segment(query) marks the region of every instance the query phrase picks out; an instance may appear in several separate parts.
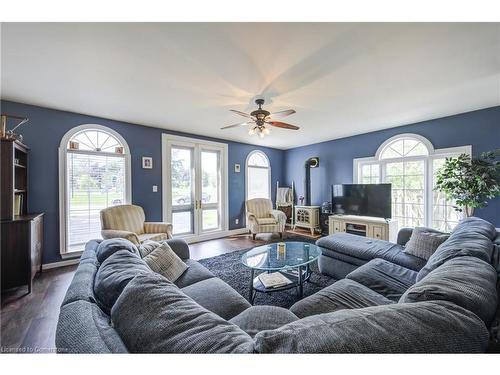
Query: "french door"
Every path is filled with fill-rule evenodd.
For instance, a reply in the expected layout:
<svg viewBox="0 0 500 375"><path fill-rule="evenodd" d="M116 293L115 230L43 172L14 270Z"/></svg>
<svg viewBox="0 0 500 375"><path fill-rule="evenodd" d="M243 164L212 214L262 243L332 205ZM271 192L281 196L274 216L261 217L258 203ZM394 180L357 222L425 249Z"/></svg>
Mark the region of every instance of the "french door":
<svg viewBox="0 0 500 375"><path fill-rule="evenodd" d="M177 237L185 237L195 239L207 238L220 232L227 230L226 197L227 186L226 171L227 145L218 143L165 135L163 147L164 157L163 179L164 193L164 211L165 219L173 224L173 235Z"/></svg>

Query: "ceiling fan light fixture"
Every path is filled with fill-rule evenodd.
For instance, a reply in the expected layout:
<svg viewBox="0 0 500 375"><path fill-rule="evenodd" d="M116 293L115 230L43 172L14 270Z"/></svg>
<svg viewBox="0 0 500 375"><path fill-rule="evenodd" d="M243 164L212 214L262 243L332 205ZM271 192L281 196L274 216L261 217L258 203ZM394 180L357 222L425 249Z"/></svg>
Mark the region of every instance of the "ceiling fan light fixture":
<svg viewBox="0 0 500 375"><path fill-rule="evenodd" d="M262 108L264 102L264 98L259 98L254 101L258 106L258 108L250 113L247 113L231 109L231 111L244 117L252 119L244 122L223 127L221 129L235 128L242 126L250 125L248 132L250 136L257 134L260 138L264 138L264 136L270 134L269 126L271 126L286 129L298 130L300 128L297 126L282 122L273 120L274 116L283 117L296 113L294 109L283 110L278 112L272 113Z"/></svg>

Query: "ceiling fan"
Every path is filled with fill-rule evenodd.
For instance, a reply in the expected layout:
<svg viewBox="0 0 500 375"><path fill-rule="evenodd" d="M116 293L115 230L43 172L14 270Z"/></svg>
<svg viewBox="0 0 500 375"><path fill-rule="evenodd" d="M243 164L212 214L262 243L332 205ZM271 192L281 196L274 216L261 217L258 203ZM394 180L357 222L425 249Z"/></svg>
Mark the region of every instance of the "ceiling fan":
<svg viewBox="0 0 500 375"><path fill-rule="evenodd" d="M248 135L258 134L262 138L271 132L268 125L280 128L296 130L300 127L279 121L275 121L271 118L278 117L284 117L295 113L296 111L292 109L280 111L272 113L261 108L264 103L264 99L259 98L254 101L260 107L249 114L236 110L230 110L233 112L250 119L252 119L248 121L223 127L220 129L226 129L249 125Z"/></svg>

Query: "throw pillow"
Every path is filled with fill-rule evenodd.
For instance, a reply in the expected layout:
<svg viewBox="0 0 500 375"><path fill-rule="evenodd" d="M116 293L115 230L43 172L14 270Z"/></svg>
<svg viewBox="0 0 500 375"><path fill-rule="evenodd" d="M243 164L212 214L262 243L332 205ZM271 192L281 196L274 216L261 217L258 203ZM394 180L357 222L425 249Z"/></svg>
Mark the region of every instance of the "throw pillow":
<svg viewBox="0 0 500 375"><path fill-rule="evenodd" d="M409 240L404 250L406 253L428 260L438 247L449 238L449 234L438 231L430 228L422 227L415 227Z"/></svg>
<svg viewBox="0 0 500 375"><path fill-rule="evenodd" d="M139 252L141 257L143 258L149 254L153 251L158 247L160 246L160 243L152 240L145 240L145 241L141 243L138 247Z"/></svg>
<svg viewBox="0 0 500 375"><path fill-rule="evenodd" d="M173 283L185 272L188 267L175 253L168 244L162 243L154 250L143 258L147 265L155 272L160 274Z"/></svg>

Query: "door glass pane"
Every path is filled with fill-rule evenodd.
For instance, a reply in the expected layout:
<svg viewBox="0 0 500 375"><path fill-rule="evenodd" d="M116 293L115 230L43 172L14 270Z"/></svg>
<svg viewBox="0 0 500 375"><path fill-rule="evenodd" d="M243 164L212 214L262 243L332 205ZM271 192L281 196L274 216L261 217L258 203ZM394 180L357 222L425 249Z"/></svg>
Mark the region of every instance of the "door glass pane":
<svg viewBox="0 0 500 375"><path fill-rule="evenodd" d="M192 221L192 211L181 211L179 212L173 212L172 217L173 234L184 234L193 232Z"/></svg>
<svg viewBox="0 0 500 375"><path fill-rule="evenodd" d="M193 149L186 147L172 147L171 152L171 180L172 202L172 216L173 234L182 234L193 233L194 229L193 221L194 219L194 209L193 170Z"/></svg>
<svg viewBox="0 0 500 375"><path fill-rule="evenodd" d="M218 229L219 227L218 213L218 209L205 209L207 210L203 210L202 220L203 224L203 230L207 230Z"/></svg>
<svg viewBox="0 0 500 375"><path fill-rule="evenodd" d="M92 239L101 238L100 210L115 205L125 204L125 158L117 156L73 153L67 152L67 183L68 215L68 251L82 251L85 243Z"/></svg>
<svg viewBox="0 0 500 375"><path fill-rule="evenodd" d="M192 200L192 150L188 148L172 148L171 166L172 184L172 205L190 205Z"/></svg>
<svg viewBox="0 0 500 375"><path fill-rule="evenodd" d="M202 197L201 195L202 204L211 203L217 203L219 200L219 152L217 151L202 151L201 155L202 177Z"/></svg>

